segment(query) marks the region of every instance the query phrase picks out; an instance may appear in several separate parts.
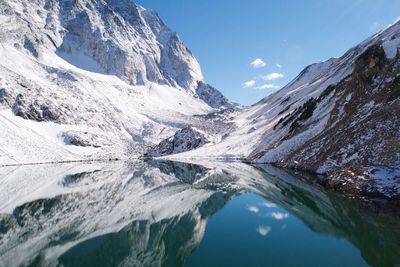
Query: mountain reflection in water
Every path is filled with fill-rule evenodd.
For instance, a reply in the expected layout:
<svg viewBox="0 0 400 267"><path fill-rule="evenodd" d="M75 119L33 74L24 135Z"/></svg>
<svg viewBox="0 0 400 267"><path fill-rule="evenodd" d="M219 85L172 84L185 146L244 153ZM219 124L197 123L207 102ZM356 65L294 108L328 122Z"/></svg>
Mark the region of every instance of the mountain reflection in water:
<svg viewBox="0 0 400 267"><path fill-rule="evenodd" d="M153 161L145 162L141 161L132 163L120 162L80 164L62 164L0 168L0 266L198 266L205 265L207 246L212 246L212 236L208 237L208 228L215 238L231 240L232 236L217 234L222 232L213 221L214 216L227 225L240 230L242 212L250 212L229 204L241 200L244 195L254 195L279 208L280 212L272 213L276 219L286 219L289 215L302 224L304 234L331 238L327 242L345 242L356 251L350 257L364 265L381 266L400 266L400 223L398 215L375 211L359 201L336 195L308 182L310 178L300 174L292 174L268 165L252 166L240 163L205 162L200 165L172 162ZM252 256L252 251L260 250L260 244L249 234L249 244L258 248L247 247L243 253ZM267 225L261 225L256 229L261 236L267 236L272 229ZM216 255L225 255L224 247L212 248ZM309 266L311 262L303 262L293 259L297 266ZM324 263L316 257L313 262L316 267ZM255 213L260 209L252 205L248 210ZM241 255L229 255L239 263ZM207 265L211 265L213 260L218 267L216 258L207 260ZM309 244L303 243L299 249L305 250ZM280 251L281 257L291 251ZM258 254L252 258L257 261Z"/></svg>

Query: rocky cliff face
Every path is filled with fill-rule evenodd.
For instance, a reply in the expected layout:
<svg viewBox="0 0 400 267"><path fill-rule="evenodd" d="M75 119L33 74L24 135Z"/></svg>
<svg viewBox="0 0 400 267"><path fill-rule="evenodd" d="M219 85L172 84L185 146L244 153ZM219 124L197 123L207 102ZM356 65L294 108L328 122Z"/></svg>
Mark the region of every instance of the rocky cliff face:
<svg viewBox="0 0 400 267"><path fill-rule="evenodd" d="M155 12L147 10L130 0L117 1L109 0L82 0L62 1L50 0L20 1L0 1L0 53L2 60L0 64L0 125L4 130L1 134L0 164L16 164L38 162L110 157L127 157L140 155L148 146L152 146L192 123L192 116L235 106L218 91L204 82L199 64L192 54L183 44L176 33L167 27ZM205 121L197 120L194 124L208 125Z"/></svg>
<svg viewBox="0 0 400 267"><path fill-rule="evenodd" d="M318 72L316 78L307 83L311 84L319 79L330 79L329 83L321 84L315 88L319 91L307 95L295 103L289 98L287 102L283 100L279 105L282 113L277 116L272 129L268 130L262 144L248 159L252 161L277 163L282 166L326 174L324 185L348 193L375 195L380 194L390 197L398 197L399 193L400 137L399 113L400 109L400 56L399 52L400 42L400 21L352 49L340 58L334 60L327 70L336 70L331 75ZM267 135L276 135L275 139L268 139Z"/></svg>
<svg viewBox="0 0 400 267"><path fill-rule="evenodd" d="M308 109L311 118L314 111L325 98L329 98L326 104L333 106L324 130L317 136L310 140L306 144L284 160L288 162L298 161L300 165L309 165L310 169L322 172L336 165L347 167L354 164L373 165L380 165L396 167L400 161L398 143L400 139L398 110L400 110L399 100L400 86L399 82L400 62L398 55L392 59L386 57L383 47L379 43L370 47L355 60L353 72L343 80L336 84L330 86L317 98L310 99L309 106L304 108L303 114ZM308 121L299 117L292 119L290 126L291 130L289 134L293 136L302 131L303 123ZM326 164L321 166L321 161Z"/></svg>
<svg viewBox="0 0 400 267"><path fill-rule="evenodd" d="M162 142L148 151L144 156L151 157L155 157L169 155L173 154L180 153L192 150L202 146L205 144L210 142L210 137L206 133L202 132L195 128L189 126L183 129L176 132L174 136L162 141Z"/></svg>
<svg viewBox="0 0 400 267"><path fill-rule="evenodd" d="M119 1L105 1L76 0L72 1L8 1L2 3L2 15L7 17L16 23L17 30L8 28L2 35L11 44L27 51L38 59L48 50L57 52L68 61L75 62L79 56L88 56L100 66L99 71L116 75L134 84L142 85L147 81L179 86L188 90L195 90L198 81L203 80L199 64L189 51L182 43L176 34L163 23L156 13L146 10L129 0ZM85 62L80 62L83 66Z"/></svg>
<svg viewBox="0 0 400 267"><path fill-rule="evenodd" d="M390 197L397 197L400 188L398 184L400 178L398 168L400 164L400 125L399 121L400 101L400 86L399 81L400 65L399 54L392 58L386 55L382 44L378 42L367 49L354 62L352 73L338 83L328 87L316 98L312 98L298 110L289 115L281 121L285 126L278 124L276 128L285 127L289 129L287 135L283 137L282 142L295 137L313 126L314 111L319 108L328 108L327 121L323 128L318 133L296 149L281 159L279 165L327 174L325 185L349 193L365 193L378 192ZM266 157L265 153L258 160Z"/></svg>

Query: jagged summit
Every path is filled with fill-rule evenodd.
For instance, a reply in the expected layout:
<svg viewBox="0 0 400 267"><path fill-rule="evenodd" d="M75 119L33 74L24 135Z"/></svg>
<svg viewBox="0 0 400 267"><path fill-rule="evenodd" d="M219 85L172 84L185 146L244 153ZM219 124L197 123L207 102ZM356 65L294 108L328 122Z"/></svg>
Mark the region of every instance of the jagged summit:
<svg viewBox="0 0 400 267"><path fill-rule="evenodd" d="M193 119L192 115L200 115L234 107L232 103L213 87L205 83L199 64L193 55L183 44L176 33L167 27L155 12L147 10L130 0L73 0L69 1L47 0L12 0L0 2L0 119L0 164L16 164L40 162L52 162L99 158L116 158L135 157L144 153L147 147L155 144L191 124L207 132L207 128L218 128L214 122L205 122L202 118Z"/></svg>
<svg viewBox="0 0 400 267"><path fill-rule="evenodd" d="M204 80L199 63L188 49L183 44L176 33L166 26L156 12L144 8L129 0L116 1L110 0L82 0L62 1L54 0L42 1L12 0L1 3L1 12L4 22L13 23L14 27L7 27L2 30L2 35L7 43L40 59L45 53L54 52L70 63L80 68L96 72L115 75L133 85L144 85L150 82L181 88L199 97L207 103L211 100L198 95L196 91L198 87ZM221 95L222 106L230 106L229 101Z"/></svg>

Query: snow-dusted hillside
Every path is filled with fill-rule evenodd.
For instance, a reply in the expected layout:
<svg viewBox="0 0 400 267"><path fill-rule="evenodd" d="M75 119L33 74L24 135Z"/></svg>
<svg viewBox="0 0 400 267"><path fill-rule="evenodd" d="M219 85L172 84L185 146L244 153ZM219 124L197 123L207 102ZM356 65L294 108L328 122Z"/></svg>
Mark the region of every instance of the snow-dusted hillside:
<svg viewBox="0 0 400 267"><path fill-rule="evenodd" d="M398 99L395 94L398 90L397 79L399 73L397 69L399 62L399 57L395 52L400 46L400 21L385 30L373 36L347 52L341 58L332 58L326 61L308 66L291 82L282 89L251 106L246 108L235 117L234 121L238 127L230 133L217 145L211 144L195 150L177 156L198 158L205 157L233 158L250 159L260 162L278 162L324 130L329 126L334 126L333 122L328 124L328 119L332 119L334 107L339 116L344 116L345 112L339 107L334 105L341 99L341 108L352 99L353 92L364 89L368 85L356 84L346 90L335 90L338 86L357 75L358 70L366 70L372 66L365 62L361 62L363 56L368 56L369 51L377 46L382 47L385 54L386 69L377 69L375 73L371 74L376 80L372 83L373 88L367 88L368 92L383 90L379 92L388 95L393 94L395 98L387 103L378 105L369 102L370 95L365 94L365 111L370 110L373 105L378 109L384 106L393 105L393 109L398 111ZM298 121L300 128L296 128L296 131L290 129L291 124L285 121L290 118L294 121L306 108L306 103L314 98L314 100L315 108L309 118L303 118Z"/></svg>
<svg viewBox="0 0 400 267"><path fill-rule="evenodd" d="M199 115L234 106L218 91L205 83L198 63L189 50L183 45L178 36L163 23L155 12L146 10L129 0L118 1L106 0L43 1L12 0L0 2L0 130L0 165L107 158L124 158L142 155L148 146L153 146L188 125L199 125L202 129L219 128L199 117L193 120L193 115Z"/></svg>
<svg viewBox="0 0 400 267"><path fill-rule="evenodd" d="M347 52L341 58L335 58L308 66L291 82L282 89L240 112L234 119L236 127L217 144L207 144L199 149L167 157L172 159L201 158L240 159L260 163L272 163L313 172L329 174L326 185L334 187L348 184L343 189L366 191L369 186L378 187L384 191L399 192L398 167L400 163L400 57L399 53L400 43L400 20L383 31L373 36ZM387 173L385 180L376 173Z"/></svg>

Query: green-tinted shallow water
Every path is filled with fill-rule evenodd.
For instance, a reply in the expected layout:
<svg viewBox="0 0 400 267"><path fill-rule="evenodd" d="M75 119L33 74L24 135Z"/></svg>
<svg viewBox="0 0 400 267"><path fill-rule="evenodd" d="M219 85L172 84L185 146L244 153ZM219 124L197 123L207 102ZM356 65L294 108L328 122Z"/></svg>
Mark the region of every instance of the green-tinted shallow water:
<svg viewBox="0 0 400 267"><path fill-rule="evenodd" d="M400 266L400 223L397 215L378 212L357 201L331 194L305 181L303 175L293 175L269 166L255 167L237 163L209 163L204 166L165 162L141 162L132 164L121 163L102 165L69 166L63 165L11 168L0 170L2 187L2 199L17 197L6 205L1 206L0 233L0 266L210 266ZM18 195L18 190L25 190L24 194Z"/></svg>

